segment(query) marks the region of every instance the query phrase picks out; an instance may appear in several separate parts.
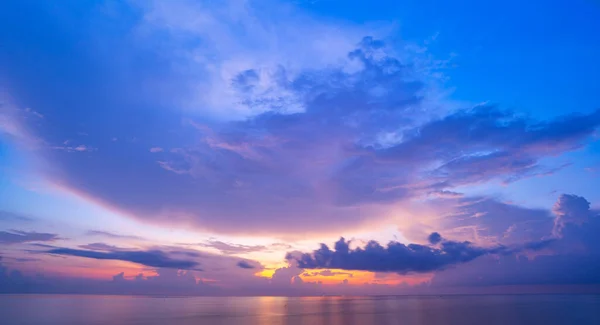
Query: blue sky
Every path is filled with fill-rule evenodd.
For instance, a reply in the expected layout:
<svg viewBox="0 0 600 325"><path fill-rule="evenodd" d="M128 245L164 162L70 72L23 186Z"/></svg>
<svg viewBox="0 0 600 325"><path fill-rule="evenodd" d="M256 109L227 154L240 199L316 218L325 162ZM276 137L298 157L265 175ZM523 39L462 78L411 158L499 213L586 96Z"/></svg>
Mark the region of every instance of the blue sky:
<svg viewBox="0 0 600 325"><path fill-rule="evenodd" d="M277 294L426 292L445 290L454 279L465 292L483 284L467 281L480 271L485 285L597 285L599 280L580 271L596 267L598 248L589 237L597 229L600 195L595 186L600 175L598 58L600 54L600 5L597 1L459 2L421 1L278 1L274 0L218 1L96 1L78 2L7 1L0 6L0 238L0 292L70 292L77 286L99 294L104 283L111 282L110 293L159 291L161 281L178 283L172 293L201 294ZM549 270L568 261L574 268L562 270L574 284ZM501 269L511 276L506 283L489 269ZM34 274L45 274L49 281L35 280Z"/></svg>
<svg viewBox="0 0 600 325"><path fill-rule="evenodd" d="M463 1L444 2L436 1L403 1L399 2L383 1L325 1L301 2L303 7L323 17L365 23L377 22L384 25L393 22L402 39L421 43L436 34L435 43L428 47L430 52L443 58L454 52L457 56L454 63L459 67L446 72L450 79L449 85L456 88L454 96L459 99L471 101L491 101L545 118L561 112L572 112L574 107L579 107L578 111L592 111L599 104L592 94L598 92L598 85L592 81L599 69L596 60L600 47L597 18L600 10L597 1L575 1L571 2L555 1L538 2L506 1L501 2Z"/></svg>

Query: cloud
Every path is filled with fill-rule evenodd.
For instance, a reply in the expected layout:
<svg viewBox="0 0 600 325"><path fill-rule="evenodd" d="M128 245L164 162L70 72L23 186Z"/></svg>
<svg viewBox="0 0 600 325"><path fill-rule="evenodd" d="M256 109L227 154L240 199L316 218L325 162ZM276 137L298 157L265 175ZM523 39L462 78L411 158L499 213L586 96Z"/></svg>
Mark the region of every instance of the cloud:
<svg viewBox="0 0 600 325"><path fill-rule="evenodd" d="M442 240L442 238L440 234L436 232L429 234L428 239L429 243L435 245L441 242Z"/></svg>
<svg viewBox="0 0 600 325"><path fill-rule="evenodd" d="M520 116L513 112L492 106L477 106L471 109L457 111L440 119L434 120L405 132L403 141L397 145L386 149L371 151L374 157L362 162L372 169L387 167L381 163L391 164L396 168L401 166L410 170L416 166L434 166L421 171L421 187L417 190L446 190L457 186L483 182L498 178L508 181L548 173L548 169L538 163L541 158L555 155L584 146L586 140L591 137L600 124L600 110L587 114L576 114L559 117L548 122L539 122ZM395 191L405 191L409 183Z"/></svg>
<svg viewBox="0 0 600 325"><path fill-rule="evenodd" d="M386 223L392 206L432 195L459 197L457 187L497 180L512 182L527 177L543 175L561 166L544 166L541 161L584 146L599 124L600 112L551 118L543 122L489 105L458 107L439 93L433 75L444 72L435 65L423 67L423 58L432 54L405 53L407 47L387 39L380 31L316 20L287 4L271 1L266 6L234 2L139 2L122 3L109 12L84 4L70 4L59 9L11 4L12 12L36 22L3 19L1 28L14 31L3 43L15 50L2 57L7 83L16 102L45 116L42 127L26 119L18 124L48 145L33 151L49 181L84 195L134 218L160 225L190 227L218 233L312 237ZM63 141L77 138L82 124L86 126L85 148L99 149L81 155L48 148L65 146ZM162 147L160 162L147 150ZM112 28L90 28L90 20ZM44 44L39 38L54 36ZM110 141L117 138L137 141Z"/></svg>
<svg viewBox="0 0 600 325"><path fill-rule="evenodd" d="M17 213L12 212L10 211L0 210L0 222L3 221L12 221L25 222L29 222L34 220L35 219L29 216Z"/></svg>
<svg viewBox="0 0 600 325"><path fill-rule="evenodd" d="M97 251L109 251L107 252L114 251L123 251L127 249L121 248L116 246L103 243L89 243L91 244L81 245L78 247L81 248L88 250Z"/></svg>
<svg viewBox="0 0 600 325"><path fill-rule="evenodd" d="M310 253L305 253L298 257L288 256L288 258L296 261L299 268L310 269L319 269L328 268L348 270L356 270L376 272L393 272L404 274L413 272L418 273L424 273L442 270L454 265L469 262L479 257L490 254L511 254L523 250L523 248L510 248L503 246L499 246L488 248L478 247L469 242L444 241L439 234L434 233L430 236L439 242L439 248L416 244L406 245L392 240L385 248L375 241L369 241L364 248L359 247L355 249L348 248L350 243L343 238L336 242L334 250L322 243L320 248ZM537 249L547 246L549 243L539 243L539 245L526 245L526 249Z"/></svg>
<svg viewBox="0 0 600 325"><path fill-rule="evenodd" d="M25 262L36 262L40 261L40 259L32 258L14 258L15 261L24 263Z"/></svg>
<svg viewBox="0 0 600 325"><path fill-rule="evenodd" d="M101 236L109 238L122 239L145 240L142 237L130 235L126 235L116 234L111 232L95 230L89 230L86 234L89 236Z"/></svg>
<svg viewBox="0 0 600 325"><path fill-rule="evenodd" d="M180 246L145 246L141 248L132 248L116 246L110 243L97 242L78 246L78 248L71 248L47 246L37 246L44 249L31 251L40 254L58 255L68 258L77 257L100 260L112 260L125 261L142 265L156 270L163 269L186 270L200 273L196 274L217 286L241 285L248 282L252 282L256 280L255 274L262 271L264 267L260 262L245 258L215 254L204 251L195 250ZM78 262L86 265L85 261Z"/></svg>
<svg viewBox="0 0 600 325"><path fill-rule="evenodd" d="M464 194L456 192L444 190L440 191L434 191L428 194L431 196L444 199L449 199L460 198L464 196Z"/></svg>
<svg viewBox="0 0 600 325"><path fill-rule="evenodd" d="M165 151L162 149L164 148L157 147L153 147L148 150L152 153L156 153Z"/></svg>
<svg viewBox="0 0 600 325"><path fill-rule="evenodd" d="M292 284L294 279L299 279L299 276L305 271L293 264L291 265L284 267L276 269L271 278L270 282L275 285L279 286L288 287Z"/></svg>
<svg viewBox="0 0 600 325"><path fill-rule="evenodd" d="M256 267L246 261L241 261L237 263L237 266L244 269L253 269Z"/></svg>
<svg viewBox="0 0 600 325"><path fill-rule="evenodd" d="M350 49L363 32L354 25L345 24L342 29L339 22L335 24L311 18L299 10L291 11L290 4L278 1L255 2L233 1L220 3L208 2L191 2L165 3L158 1L138 2L143 18L138 27L146 33L138 35L142 41L154 41L153 35L164 35L165 48L162 55L177 62L185 73L178 73L177 79L172 81L192 92L181 94L186 101L176 101L177 105L196 111L200 110L221 119L241 119L269 111L291 112L303 110L304 103L298 94L282 84L281 67L285 70L288 78L293 78L304 69L318 68L338 63ZM191 39L201 43L180 42L182 39ZM176 98L167 98L172 103Z"/></svg>
<svg viewBox="0 0 600 325"><path fill-rule="evenodd" d="M570 194L561 194L553 206L554 219L549 219L545 227L547 239L543 243L542 250L532 256L511 254L492 257L483 257L466 265L459 265L454 268L437 273L432 280L433 287L455 286L461 287L476 286L521 285L583 285L600 284L600 245L596 239L597 235L600 230L600 213L590 209L590 204L585 198Z"/></svg>
<svg viewBox="0 0 600 325"><path fill-rule="evenodd" d="M218 294L223 290L202 281L195 271L184 271L173 269L156 269L156 275L149 275L139 274L132 279L126 278L123 272L117 274L110 280L105 280L71 277L61 277L44 275L30 276L18 270L10 270L2 264L0 258L0 293L32 293L77 294L101 294L136 295L214 295Z"/></svg>
<svg viewBox="0 0 600 325"><path fill-rule="evenodd" d="M327 277L339 275L345 275L350 277L354 277L352 273L344 272L336 272L329 270L322 270L324 271L314 272L305 273L302 275L307 276L323 276Z"/></svg>
<svg viewBox="0 0 600 325"><path fill-rule="evenodd" d="M34 242L48 242L55 241L61 238L56 234L47 233L29 232L14 230L8 231L0 231L0 243L8 245L15 244Z"/></svg>
<svg viewBox="0 0 600 325"><path fill-rule="evenodd" d="M222 253L228 255L242 254L265 251L265 252L284 249L289 249L292 247L290 245L283 243L275 243L267 245L244 245L231 243L227 243L222 241L214 240L208 240L207 242L198 244L198 246L216 249Z"/></svg>
<svg viewBox="0 0 600 325"><path fill-rule="evenodd" d="M240 254L256 252L265 250L268 248L263 245L244 245L227 243L220 241L215 240L211 240L206 243L199 244L200 246L213 248L218 250L224 254L229 254L227 255L236 254Z"/></svg>
<svg viewBox="0 0 600 325"><path fill-rule="evenodd" d="M435 201L431 204L438 205L446 204L446 213L439 218L436 226L448 237L465 239L486 244L500 243L506 245L511 245L540 240L550 235L553 227L553 216L547 209L529 208L508 202L504 202L492 197L483 197L479 196L445 200L444 203Z"/></svg>
<svg viewBox="0 0 600 325"><path fill-rule="evenodd" d="M69 146L65 145L61 146L51 146L50 149L55 150L59 150L67 152L85 152L94 151L97 149L86 145L80 144L81 145L73 146Z"/></svg>
<svg viewBox="0 0 600 325"><path fill-rule="evenodd" d="M60 255L73 256L103 260L117 260L126 261L152 267L161 268L188 269L199 269L199 266L197 262L190 260L173 259L166 253L160 250L138 251L115 250L112 246L103 247L102 251L94 250L86 250L66 248L55 248L44 252L49 254Z"/></svg>
<svg viewBox="0 0 600 325"><path fill-rule="evenodd" d="M597 240L597 234L600 229L600 212L590 209L590 203L584 198L569 194L562 194L553 207L554 219L536 210L522 208L488 199L457 199L465 206L464 214L469 215L475 206L497 210L488 213L497 213L526 222L529 216L538 222L548 219L544 238L511 245L480 246L467 242L449 240L435 234L430 235L432 245L391 243L384 247L373 241L364 246L351 249L348 241L341 239L332 250L325 245L312 253L290 252L287 257L289 265L276 270L270 280L253 276L263 267L254 261L178 248L161 247L161 251L172 260L193 260L202 265L203 272L158 269L161 279L140 275L134 279L118 273L111 282L76 279L57 279L47 280L42 277L30 278L17 271L10 272L0 264L0 292L111 293L142 294L158 293L162 294L219 295L235 294L308 295L335 293L358 294L426 293L431 294L443 292L459 293L469 292L488 293L495 288L503 287L512 292L538 292L543 289L552 292L565 292L571 290L597 290L600 283L600 245ZM337 269L402 273L433 273L431 281L420 285L382 285L370 283L358 285L348 282L347 289L337 285L324 285L306 280L312 276L351 275ZM100 253L116 254L118 249L129 250L102 243L89 244ZM562 224L559 236L553 235L553 224ZM89 250L82 254L76 249L74 256L89 256ZM469 218L475 222L487 216ZM507 225L515 221L507 220ZM299 277L304 274L305 281Z"/></svg>
<svg viewBox="0 0 600 325"><path fill-rule="evenodd" d="M584 198L576 195L568 194L562 194L553 207L553 212L555 215L553 233L556 236L561 236L563 230L567 224L581 224L587 221L590 217L592 213L590 210L590 203Z"/></svg>

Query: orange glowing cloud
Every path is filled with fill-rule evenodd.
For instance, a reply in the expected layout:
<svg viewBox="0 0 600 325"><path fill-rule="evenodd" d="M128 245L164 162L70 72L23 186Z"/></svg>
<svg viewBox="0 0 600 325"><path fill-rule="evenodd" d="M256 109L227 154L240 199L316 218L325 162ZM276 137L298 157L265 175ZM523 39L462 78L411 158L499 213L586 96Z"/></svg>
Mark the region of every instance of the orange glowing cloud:
<svg viewBox="0 0 600 325"><path fill-rule="evenodd" d="M400 275L395 273L377 273L365 271L352 271L333 269L319 269L315 270L307 271L300 275L301 279L306 282L320 282L323 284L338 284L346 280L347 283L351 285L361 285L367 283L374 284L397 285L402 284L415 285L430 281L433 275L433 274Z"/></svg>

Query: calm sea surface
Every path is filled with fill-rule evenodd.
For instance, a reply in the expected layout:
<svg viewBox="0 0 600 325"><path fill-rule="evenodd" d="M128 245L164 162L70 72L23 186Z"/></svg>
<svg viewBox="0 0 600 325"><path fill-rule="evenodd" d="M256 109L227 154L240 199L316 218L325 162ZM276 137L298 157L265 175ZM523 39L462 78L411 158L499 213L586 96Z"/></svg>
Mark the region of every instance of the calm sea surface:
<svg viewBox="0 0 600 325"><path fill-rule="evenodd" d="M133 324L188 325L194 324L209 325L384 325L392 324L413 325L434 325L451 324L470 325L517 324L538 325L567 324L571 325L600 324L600 296L567 295L513 296L453 296L431 297L325 297L303 298L267 297L234 297L166 298L107 296L0 295L0 324L5 325L55 325L94 324L129 325Z"/></svg>

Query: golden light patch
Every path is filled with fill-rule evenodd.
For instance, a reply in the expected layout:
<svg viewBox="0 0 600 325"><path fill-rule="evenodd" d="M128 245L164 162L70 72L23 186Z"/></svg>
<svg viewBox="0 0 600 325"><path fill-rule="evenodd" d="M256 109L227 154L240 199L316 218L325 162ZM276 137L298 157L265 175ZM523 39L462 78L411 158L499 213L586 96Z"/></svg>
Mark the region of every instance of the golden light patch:
<svg viewBox="0 0 600 325"><path fill-rule="evenodd" d="M259 277L272 278L273 275L277 269L285 267L289 267L287 263L279 263L277 264L271 264L265 265L264 269L254 274L255 276Z"/></svg>
<svg viewBox="0 0 600 325"><path fill-rule="evenodd" d="M429 274L401 275L394 273L377 273L366 271L351 271L336 269L318 269L314 270L307 270L302 274L300 276L304 282L320 282L323 284L340 284L346 280L349 285L362 285L366 283L375 284L397 285L402 284L414 285L429 281L433 275Z"/></svg>
<svg viewBox="0 0 600 325"><path fill-rule="evenodd" d="M255 276L260 277L271 278L275 272L277 270L275 269L263 269L263 270L254 274Z"/></svg>

